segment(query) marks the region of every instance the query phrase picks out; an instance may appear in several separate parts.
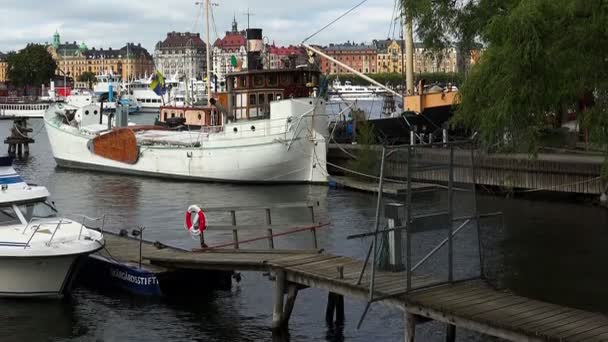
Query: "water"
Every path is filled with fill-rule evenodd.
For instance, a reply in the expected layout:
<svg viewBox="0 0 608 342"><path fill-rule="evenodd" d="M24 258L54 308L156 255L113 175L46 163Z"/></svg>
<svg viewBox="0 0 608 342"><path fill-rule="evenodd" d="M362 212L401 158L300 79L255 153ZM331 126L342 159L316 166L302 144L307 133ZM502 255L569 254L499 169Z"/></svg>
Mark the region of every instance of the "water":
<svg viewBox="0 0 608 342"><path fill-rule="evenodd" d="M268 187L194 183L59 169L55 167L41 121L32 121L35 131L39 131L28 162L18 162L16 168L29 182L47 185L57 206L65 212L85 214L89 216L108 215L108 229L115 230L145 226L145 238L191 248L197 244L185 232L182 221L185 208L194 202L209 206L272 204L299 201L319 201L319 218L333 225L318 232L320 246L333 253L362 257L368 245L360 240L345 240L347 235L369 231L374 220L375 198L371 195L317 186L272 186ZM258 273L243 273L243 280L229 291L218 291L202 297L177 299L144 299L118 293L101 293L81 287L70 298L60 301L22 301L0 300L0 341L271 341L272 283ZM561 304L608 313L608 288L606 284L608 256L608 210L571 203L481 196L479 203L481 212L504 211L505 227L488 222L483 227L484 266L492 281L517 293ZM344 329L326 328L324 317L327 292L308 288L299 294L290 324L290 336L274 339L278 341L319 341L403 341L402 319L399 312L374 303L362 328L355 330L365 303L345 298L346 322ZM479 269L475 236L468 230L456 242L456 267L462 276L475 273ZM440 324L432 323L417 328L419 341L442 341L444 330ZM297 247L310 249L310 235L302 234L276 241L277 248ZM308 215L295 209L277 213L276 222L301 222ZM417 199L417 207L423 210L445 201L444 197L431 196ZM458 329L459 341L488 341L488 337ZM209 234L206 242L211 245L230 241L230 234ZM436 241L437 236L420 236L418 256L423 253L424 245ZM240 219L254 222L263 220L263 213L245 213ZM470 210L470 194L464 194L457 204L461 210ZM9 125L3 121L0 131L6 135ZM136 119L145 122L153 120L151 116L141 116ZM428 265L441 264L441 254ZM209 218L220 222L222 217Z"/></svg>

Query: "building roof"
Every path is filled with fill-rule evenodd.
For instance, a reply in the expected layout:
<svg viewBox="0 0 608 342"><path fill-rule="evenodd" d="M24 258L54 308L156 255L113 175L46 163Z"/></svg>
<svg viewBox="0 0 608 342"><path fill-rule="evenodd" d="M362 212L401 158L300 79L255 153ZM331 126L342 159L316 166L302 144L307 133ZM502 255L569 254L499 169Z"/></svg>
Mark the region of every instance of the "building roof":
<svg viewBox="0 0 608 342"><path fill-rule="evenodd" d="M200 33L180 32L168 32L166 37L164 41L159 41L156 45L156 49L181 48L190 47L205 48L206 46L205 42L200 38Z"/></svg>
<svg viewBox="0 0 608 342"><path fill-rule="evenodd" d="M361 51L376 51L376 47L373 45L360 44L348 42L347 43L341 44L331 44L324 50L329 52L336 51L354 51L352 52Z"/></svg>
<svg viewBox="0 0 608 342"><path fill-rule="evenodd" d="M403 46L404 42L401 38L396 40L392 39L386 39L384 40L374 40L372 44L376 47L379 53L386 53L386 52L388 48L393 42L397 42L401 48L401 46ZM414 44L414 48L418 49L420 48L424 48L424 44L420 42L415 42Z"/></svg>
<svg viewBox="0 0 608 342"><path fill-rule="evenodd" d="M225 38L219 39L219 38L215 41L214 46L223 49L235 49L246 45L246 36L244 31L239 32L226 32Z"/></svg>
<svg viewBox="0 0 608 342"><path fill-rule="evenodd" d="M88 59L99 59L103 58L106 59L127 58L127 51L130 58L143 56L148 58L152 58L148 51L139 44L135 45L134 43L129 43L120 49L116 50L111 48L105 49L98 49L94 48L87 50L85 54Z"/></svg>
<svg viewBox="0 0 608 342"><path fill-rule="evenodd" d="M268 46L269 52L271 54L279 55L283 56L294 55L301 55L306 54L305 49L301 47L297 46L290 45L286 47L280 46L278 47L273 44L273 45Z"/></svg>

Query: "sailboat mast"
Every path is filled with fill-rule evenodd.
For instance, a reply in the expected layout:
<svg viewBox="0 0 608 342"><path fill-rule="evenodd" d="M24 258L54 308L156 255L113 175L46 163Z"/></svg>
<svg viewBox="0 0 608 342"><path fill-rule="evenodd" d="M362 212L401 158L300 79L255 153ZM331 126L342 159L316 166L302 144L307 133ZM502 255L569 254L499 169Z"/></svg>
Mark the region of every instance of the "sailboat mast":
<svg viewBox="0 0 608 342"><path fill-rule="evenodd" d="M209 10L209 0L205 0L206 24L206 57L207 79L207 93L208 105L211 106L211 100L212 96L211 89L211 69L210 52L211 54L210 47L210 33Z"/></svg>

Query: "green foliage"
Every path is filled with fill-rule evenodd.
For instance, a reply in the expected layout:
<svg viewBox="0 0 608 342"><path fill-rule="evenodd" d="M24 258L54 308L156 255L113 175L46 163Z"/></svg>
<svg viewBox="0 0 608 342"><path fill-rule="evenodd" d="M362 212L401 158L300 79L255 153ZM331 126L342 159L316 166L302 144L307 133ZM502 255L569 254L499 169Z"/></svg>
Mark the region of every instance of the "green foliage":
<svg viewBox="0 0 608 342"><path fill-rule="evenodd" d="M505 11L496 13L483 29L481 33L489 45L479 64L472 69L464 85L460 90L461 102L454 123L464 125L479 132L481 140L487 147L513 148L516 144L532 153L538 149L540 132L548 126L552 118L561 118L566 110L575 108L577 102L591 90L602 95L608 90L608 69L605 64L608 53L608 32L605 24L608 20L608 9L599 2L588 0L543 0L527 1L509 1L517 4ZM595 107L586 114L583 123L594 131L594 138L606 139L605 131L608 127L605 104L598 100Z"/></svg>
<svg viewBox="0 0 608 342"><path fill-rule="evenodd" d="M427 84L440 83L445 84L449 83L456 84L461 84L463 80L463 75L459 73L421 73L415 75L415 82L417 82L421 79L425 79ZM367 76L382 84L392 86L399 86L404 84L404 77L399 73L377 73L375 74L367 74ZM352 74L342 74L338 75L334 75L330 76L330 83L337 77L343 82L350 81L355 85L366 85L370 83L358 75Z"/></svg>
<svg viewBox="0 0 608 342"><path fill-rule="evenodd" d="M7 59L8 68L7 75L13 85L19 87L32 86L37 87L48 82L55 74L57 66L51 55L42 44L28 44L26 47L18 52L13 52L8 54Z"/></svg>
<svg viewBox="0 0 608 342"><path fill-rule="evenodd" d="M96 76L94 72L86 71L85 71L78 77L78 81L81 82L85 82L87 83L89 88L92 88L93 83L97 82L96 81Z"/></svg>
<svg viewBox="0 0 608 342"><path fill-rule="evenodd" d="M357 172L367 175L371 175L378 176L379 171L377 151L371 148L376 143L376 139L373 127L368 121L362 120L356 120L356 140L357 144L360 148L356 150L355 155L356 158L349 161L348 168ZM372 181L372 178L355 175L355 177L367 181ZM360 112L353 113L353 118L359 118L365 114L360 115Z"/></svg>

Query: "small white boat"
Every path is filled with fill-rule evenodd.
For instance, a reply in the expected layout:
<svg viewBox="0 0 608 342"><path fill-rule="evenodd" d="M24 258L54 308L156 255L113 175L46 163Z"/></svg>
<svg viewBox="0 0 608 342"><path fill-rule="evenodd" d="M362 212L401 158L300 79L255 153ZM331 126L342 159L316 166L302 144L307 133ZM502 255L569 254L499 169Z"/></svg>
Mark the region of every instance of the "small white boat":
<svg viewBox="0 0 608 342"><path fill-rule="evenodd" d="M86 256L100 249L105 245L102 233L86 227L84 222L77 222L70 219L57 217L57 212L53 205L48 201L49 193L45 187L27 185L12 167L12 158L0 156L0 297L54 297L61 296L69 291L80 264L85 261Z"/></svg>

